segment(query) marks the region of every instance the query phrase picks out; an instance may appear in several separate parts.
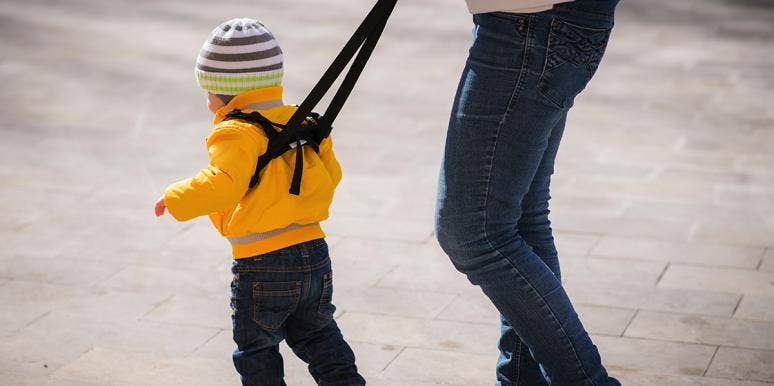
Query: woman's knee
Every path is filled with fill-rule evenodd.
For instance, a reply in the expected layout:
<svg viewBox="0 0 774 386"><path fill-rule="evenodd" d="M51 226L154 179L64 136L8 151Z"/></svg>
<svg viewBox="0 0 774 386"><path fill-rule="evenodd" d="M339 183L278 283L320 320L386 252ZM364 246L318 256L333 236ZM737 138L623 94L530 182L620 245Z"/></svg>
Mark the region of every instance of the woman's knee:
<svg viewBox="0 0 774 386"><path fill-rule="evenodd" d="M448 215L441 213L437 213L435 223L435 237L444 252L455 262L462 261L480 254L485 253L486 239L484 227L484 219L476 216L452 215Z"/></svg>
<svg viewBox="0 0 774 386"><path fill-rule="evenodd" d="M464 266L485 260L489 261L494 256L499 255L498 246L506 245L519 239L518 231L514 222L494 222L482 215L472 215L464 216L460 215L446 216L440 214L436 216L435 235L439 244L444 251L458 267Z"/></svg>

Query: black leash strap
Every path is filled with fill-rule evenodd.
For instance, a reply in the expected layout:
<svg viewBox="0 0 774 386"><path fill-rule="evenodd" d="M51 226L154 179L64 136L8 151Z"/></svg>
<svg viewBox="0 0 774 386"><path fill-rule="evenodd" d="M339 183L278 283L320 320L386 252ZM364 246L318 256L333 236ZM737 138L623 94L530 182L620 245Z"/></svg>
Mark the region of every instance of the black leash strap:
<svg viewBox="0 0 774 386"><path fill-rule="evenodd" d="M349 62L352 61L350 68L323 115L317 123L318 142L329 135L334 121L346 101L375 47L398 0L378 0L366 17L323 75L288 121L283 130L276 135L275 143L288 144L267 149L266 153L259 157L257 169L250 183L251 188L258 182L258 171L270 160L277 157L290 149L289 144L295 143L296 162L289 192L295 195L300 194L300 187L303 168L303 133L309 129L303 126L310 123L306 119L312 113L312 109L318 104L344 70Z"/></svg>

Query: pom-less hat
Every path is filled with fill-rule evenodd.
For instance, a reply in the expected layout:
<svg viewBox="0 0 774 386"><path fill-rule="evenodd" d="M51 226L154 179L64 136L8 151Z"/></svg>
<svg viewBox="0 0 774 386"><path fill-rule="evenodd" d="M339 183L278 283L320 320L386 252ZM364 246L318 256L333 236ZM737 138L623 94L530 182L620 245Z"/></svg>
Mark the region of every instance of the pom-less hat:
<svg viewBox="0 0 774 386"><path fill-rule="evenodd" d="M250 90L281 85L283 71L283 60L282 51L274 37L266 27L257 21L249 18L240 18L227 21L214 29L200 51L195 69L195 73L199 86L211 93L222 95L236 95Z"/></svg>

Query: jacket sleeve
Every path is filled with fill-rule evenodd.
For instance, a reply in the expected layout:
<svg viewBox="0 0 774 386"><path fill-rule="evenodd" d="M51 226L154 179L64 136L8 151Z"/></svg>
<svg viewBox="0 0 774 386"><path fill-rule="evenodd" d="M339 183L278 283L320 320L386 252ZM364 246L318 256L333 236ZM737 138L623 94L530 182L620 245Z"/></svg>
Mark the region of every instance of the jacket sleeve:
<svg viewBox="0 0 774 386"><path fill-rule="evenodd" d="M258 155L266 151L266 140L255 134L239 128L230 127L216 128L207 139L207 147L210 161L208 167L201 170L194 177L177 182L167 187L164 197L164 202L170 214L179 221L186 221L204 215L229 209L235 206L247 192L250 180L255 171Z"/></svg>

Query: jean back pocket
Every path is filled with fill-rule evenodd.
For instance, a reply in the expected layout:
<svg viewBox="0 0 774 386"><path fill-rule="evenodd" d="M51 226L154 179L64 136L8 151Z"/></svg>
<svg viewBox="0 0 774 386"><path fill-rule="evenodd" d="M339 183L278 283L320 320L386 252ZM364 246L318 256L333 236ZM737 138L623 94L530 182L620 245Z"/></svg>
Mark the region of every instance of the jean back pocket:
<svg viewBox="0 0 774 386"><path fill-rule="evenodd" d="M538 90L550 101L561 108L570 108L576 96L582 91L593 76L603 56L612 28L592 28L571 23L555 18L552 22L547 45L545 62L538 83Z"/></svg>
<svg viewBox="0 0 774 386"><path fill-rule="evenodd" d="M301 281L294 281L292 282L257 282L253 284L253 299L254 303L253 316L253 320L259 325L266 330L275 331L282 327L287 319L296 309L298 305L301 293Z"/></svg>

